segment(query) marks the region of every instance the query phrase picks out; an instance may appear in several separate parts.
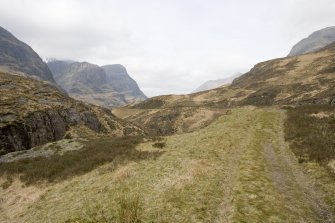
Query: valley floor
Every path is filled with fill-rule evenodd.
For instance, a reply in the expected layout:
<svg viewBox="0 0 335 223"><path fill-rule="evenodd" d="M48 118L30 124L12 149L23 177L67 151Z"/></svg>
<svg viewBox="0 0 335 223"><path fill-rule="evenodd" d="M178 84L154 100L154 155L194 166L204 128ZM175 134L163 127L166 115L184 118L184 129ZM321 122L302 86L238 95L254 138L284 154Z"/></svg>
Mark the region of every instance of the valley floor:
<svg viewBox="0 0 335 223"><path fill-rule="evenodd" d="M139 161L130 161L116 168L113 163L105 164L86 174L53 184L33 185L24 187L16 180L8 189L0 189L0 222L123 222L240 222L251 223L286 222L308 223L317 222L334 222L334 206L329 202L334 196L334 184L324 184L321 188L319 180L326 180L327 176L318 175L323 168L313 163L299 164L284 139L283 125L286 113L282 110L245 107L233 110L231 114L223 116L207 127L195 132L171 136L164 138L166 145L162 148L153 148L153 142L149 141L138 145L137 149L143 151L162 151L161 156Z"/></svg>

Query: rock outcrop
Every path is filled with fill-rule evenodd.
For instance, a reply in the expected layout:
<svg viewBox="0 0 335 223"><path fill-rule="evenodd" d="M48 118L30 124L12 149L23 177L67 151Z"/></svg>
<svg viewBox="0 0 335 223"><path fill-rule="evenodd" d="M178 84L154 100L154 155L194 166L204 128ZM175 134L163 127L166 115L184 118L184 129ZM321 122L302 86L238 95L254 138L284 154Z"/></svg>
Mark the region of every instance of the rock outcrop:
<svg viewBox="0 0 335 223"><path fill-rule="evenodd" d="M24 75L38 79L48 81L51 83L55 83L54 79L51 72L46 64L42 60L36 52L29 46L23 42L19 40L5 29L0 26L0 68L1 66L3 71L5 69L11 72L15 71L22 75Z"/></svg>
<svg viewBox="0 0 335 223"><path fill-rule="evenodd" d="M55 87L47 83L0 71L0 153L6 153L14 151L30 149L35 146L61 139L67 134L69 130L80 131L81 127L95 133L107 134L114 137L130 135L137 135L143 133L141 129L131 124L117 118L108 110L95 106L89 106L81 102L75 100L69 97Z"/></svg>

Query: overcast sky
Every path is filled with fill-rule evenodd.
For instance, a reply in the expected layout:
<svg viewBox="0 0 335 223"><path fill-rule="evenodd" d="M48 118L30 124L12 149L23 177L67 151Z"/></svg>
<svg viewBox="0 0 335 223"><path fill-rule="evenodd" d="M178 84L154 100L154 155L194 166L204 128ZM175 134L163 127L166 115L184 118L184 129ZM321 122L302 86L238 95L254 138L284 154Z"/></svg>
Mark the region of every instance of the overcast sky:
<svg viewBox="0 0 335 223"><path fill-rule="evenodd" d="M246 72L259 62L287 55L291 48L296 42L317 30L329 26L335 25L335 0L188 0L4 0L0 0L0 25L28 44L43 58L70 59L80 61L86 61L100 65L120 63L126 67L130 75L137 81L144 93L150 96L174 93L188 93L207 80L227 77L237 72Z"/></svg>

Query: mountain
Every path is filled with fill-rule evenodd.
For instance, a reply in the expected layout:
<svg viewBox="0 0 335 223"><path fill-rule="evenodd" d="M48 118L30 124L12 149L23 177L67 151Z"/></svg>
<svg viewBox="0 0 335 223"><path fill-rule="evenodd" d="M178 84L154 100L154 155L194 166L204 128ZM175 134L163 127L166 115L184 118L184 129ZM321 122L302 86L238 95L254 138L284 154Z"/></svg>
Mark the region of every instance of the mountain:
<svg viewBox="0 0 335 223"><path fill-rule="evenodd" d="M291 50L288 56L294 56L301 55L306 53L313 52L319 50L335 41L335 28L334 26L332 27L328 27L317 31L311 34L311 35L297 43Z"/></svg>
<svg viewBox="0 0 335 223"><path fill-rule="evenodd" d="M109 108L117 107L136 102L146 99L146 96L142 93L137 84L128 74L125 68L121 65L108 65L101 67L85 62L64 61L54 60L47 63L57 83L68 92L71 97L82 101Z"/></svg>
<svg viewBox="0 0 335 223"><path fill-rule="evenodd" d="M54 79L51 72L46 64L42 60L36 52L29 46L23 42L19 40L5 29L0 26L0 65L2 68L2 70L7 70L17 73L42 80L48 81L52 83L55 83Z"/></svg>
<svg viewBox="0 0 335 223"><path fill-rule="evenodd" d="M126 95L126 100L129 101L143 100L148 99L140 89L138 85L134 79L130 77L126 69L123 65L119 64L115 64L113 65L108 65L102 66L102 67L106 73L107 81L116 91L125 95Z"/></svg>
<svg viewBox="0 0 335 223"><path fill-rule="evenodd" d="M132 135L141 134L141 130L135 126L117 118L106 109L91 105L89 106L84 103L75 100L48 83L13 74L0 70L0 153L4 154L9 152L29 149L35 146L58 140L73 132L87 131L107 134L114 137L119 136Z"/></svg>
<svg viewBox="0 0 335 223"><path fill-rule="evenodd" d="M209 90L217 88L223 85L231 83L234 79L242 75L242 73L239 73L239 72L232 75L227 78L212 80L210 80L204 83L197 88L191 93L194 93Z"/></svg>
<svg viewBox="0 0 335 223"><path fill-rule="evenodd" d="M334 61L335 55L335 42L322 50L294 57L281 58L263 62L256 65L248 72L233 81L231 85L208 91L201 92L188 95L179 95L157 96L132 106L130 108L145 109L170 108L184 106L199 106L222 107L226 108L235 106L248 105L257 105L261 106L274 105L324 104L327 104L334 100L335 94L335 65Z"/></svg>

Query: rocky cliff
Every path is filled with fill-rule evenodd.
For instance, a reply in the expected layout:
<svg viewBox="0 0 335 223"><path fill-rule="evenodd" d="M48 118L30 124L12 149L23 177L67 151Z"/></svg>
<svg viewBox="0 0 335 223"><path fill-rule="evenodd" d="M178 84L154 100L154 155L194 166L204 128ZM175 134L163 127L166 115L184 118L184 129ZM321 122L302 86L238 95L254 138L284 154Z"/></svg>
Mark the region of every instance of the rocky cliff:
<svg viewBox="0 0 335 223"><path fill-rule="evenodd" d="M42 80L48 81L52 83L55 83L54 79L51 72L46 64L42 60L36 52L29 46L23 42L19 40L5 29L0 26L0 65L3 71L5 69L11 71L10 74L14 71L27 76Z"/></svg>
<svg viewBox="0 0 335 223"><path fill-rule="evenodd" d="M109 65L101 67L85 62L61 61L55 60L47 63L54 76L56 82L68 92L70 96L76 99L93 104L109 108L121 106L146 99L146 97L141 91L136 83L128 74L125 68L121 65Z"/></svg>
<svg viewBox="0 0 335 223"><path fill-rule="evenodd" d="M55 87L47 83L0 71L0 152L3 154L13 151L24 150L52 141L61 139L66 135L71 136L70 132L75 132L84 129L91 132L106 134L115 137L142 134L142 130L135 126L117 118L111 114L109 110L94 106L89 106L81 102L76 101L60 91Z"/></svg>
<svg viewBox="0 0 335 223"><path fill-rule="evenodd" d="M107 81L116 91L125 95L127 101L133 102L137 101L144 100L147 98L144 94L140 89L138 85L134 79L130 77L126 69L123 65L119 64L114 64L116 65L108 65L102 66L102 67L106 73Z"/></svg>

